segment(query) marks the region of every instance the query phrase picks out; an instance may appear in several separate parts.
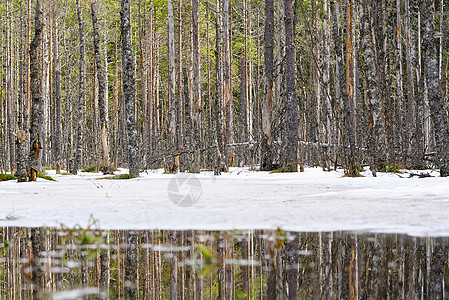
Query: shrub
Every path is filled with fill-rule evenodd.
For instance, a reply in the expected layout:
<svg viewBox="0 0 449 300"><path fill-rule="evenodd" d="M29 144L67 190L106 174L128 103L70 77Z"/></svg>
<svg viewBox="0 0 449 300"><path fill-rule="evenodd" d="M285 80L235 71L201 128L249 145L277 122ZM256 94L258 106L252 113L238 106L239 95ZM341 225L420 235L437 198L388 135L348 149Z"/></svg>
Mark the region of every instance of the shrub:
<svg viewBox="0 0 449 300"><path fill-rule="evenodd" d="M100 179L117 180L123 180L135 178L135 177L129 174L121 174L117 175L108 177L97 178Z"/></svg>
<svg viewBox="0 0 449 300"><path fill-rule="evenodd" d="M17 177L13 175L9 174L0 174L0 183L1 181L16 180L17 178Z"/></svg>
<svg viewBox="0 0 449 300"><path fill-rule="evenodd" d="M38 172L37 177L40 178L50 181L56 181L55 179L50 176L45 174L41 172Z"/></svg>

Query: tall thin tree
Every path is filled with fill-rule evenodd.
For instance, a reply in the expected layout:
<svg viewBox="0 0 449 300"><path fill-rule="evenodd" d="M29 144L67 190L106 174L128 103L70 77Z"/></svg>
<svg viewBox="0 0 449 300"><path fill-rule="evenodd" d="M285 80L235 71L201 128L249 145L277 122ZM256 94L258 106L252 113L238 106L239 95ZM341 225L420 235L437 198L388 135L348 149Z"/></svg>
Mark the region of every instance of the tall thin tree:
<svg viewBox="0 0 449 300"><path fill-rule="evenodd" d="M264 171L268 171L272 170L273 166L272 141L272 132L271 128L272 116L273 88L273 77L274 69L273 65L274 59L273 51L274 47L274 9L273 0L265 0L265 22L264 43L265 41L264 50L264 66L265 70L264 75L264 90L265 90L262 107L262 123L261 160L260 169Z"/></svg>
<svg viewBox="0 0 449 300"><path fill-rule="evenodd" d="M425 80L427 84L430 110L431 117L434 125L436 146L438 158L437 162L440 169L440 174L443 178L449 176L449 128L447 112L441 90L441 81L439 78L437 48L436 40L434 36L435 31L434 14L435 9L433 1L425 0L420 0L420 9L422 17L422 24L423 28L422 41L424 56L425 76Z"/></svg>
<svg viewBox="0 0 449 300"><path fill-rule="evenodd" d="M285 153L285 157L283 163L283 168L288 171L296 172L298 161L297 157L298 153L298 103L296 91L296 61L295 38L294 18L293 5L293 0L284 0L284 11L285 33L285 49L286 73L286 101L285 105L286 109L286 115L285 126L286 130Z"/></svg>
<svg viewBox="0 0 449 300"><path fill-rule="evenodd" d="M194 143L195 147L194 151L194 169L195 173L200 173L200 138L201 140L200 131L200 112L201 100L200 93L201 95L200 86L200 68L199 39L199 29L198 18L199 0L192 0L192 18L193 40L192 38L193 46L193 95L194 97L193 101L193 105L194 137Z"/></svg>
<svg viewBox="0 0 449 300"><path fill-rule="evenodd" d="M140 160L138 153L137 136L137 130L135 122L135 90L134 61L131 37L130 9L128 0L121 0L121 9L120 13L121 21L121 27L123 66L123 99L125 103L126 117L128 140L129 175L133 176L139 176Z"/></svg>
<svg viewBox="0 0 449 300"><path fill-rule="evenodd" d="M109 148L108 143L108 108L106 96L105 92L106 90L106 83L107 77L105 77L104 70L101 62L100 49L100 40L97 19L97 14L95 8L95 2L91 2L91 11L93 27L94 41L94 47L96 66L97 70L98 90L98 98L100 121L100 125L101 139L103 154L103 162L104 166L102 171L106 174L111 172L110 171Z"/></svg>
<svg viewBox="0 0 449 300"><path fill-rule="evenodd" d="M41 0L36 0L35 30L33 39L30 45L29 51L30 61L30 86L31 100L30 133L30 181L36 181L38 171L40 167L40 155L41 143L39 133L39 108L42 97L40 89L40 65L41 61L38 55L38 49L41 44L43 27L43 14Z"/></svg>
<svg viewBox="0 0 449 300"><path fill-rule="evenodd" d="M79 55L80 53L79 62L79 83L78 98L77 121L76 144L75 157L72 170L70 171L74 174L77 174L79 167L81 163L83 136L83 119L85 87L85 79L84 72L85 64L84 41L84 33L80 2L79 0L76 0L78 20L79 32Z"/></svg>

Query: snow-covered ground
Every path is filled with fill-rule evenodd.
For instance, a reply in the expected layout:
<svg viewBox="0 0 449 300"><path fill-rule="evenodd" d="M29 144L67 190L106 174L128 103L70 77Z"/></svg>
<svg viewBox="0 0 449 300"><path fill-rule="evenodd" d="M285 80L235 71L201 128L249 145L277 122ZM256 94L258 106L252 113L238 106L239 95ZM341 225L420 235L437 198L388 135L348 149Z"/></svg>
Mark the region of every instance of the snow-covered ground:
<svg viewBox="0 0 449 300"><path fill-rule="evenodd" d="M423 236L449 236L449 178L404 178L409 174L379 174L375 179L366 171L363 178L344 178L341 172L324 172L320 169L308 168L304 173L272 174L237 168L220 176L213 176L211 172L203 172L198 175L168 175L159 170L141 174L140 178L128 180L96 180L103 175L96 173L82 173L77 176L51 174L58 182L51 182L40 179L34 183L0 182L0 226L80 226L85 228L97 220L94 226L103 229L201 229L214 230L243 229L270 229L279 227L285 230L300 231L337 231L342 230L399 233ZM428 171L433 176L438 176L437 172Z"/></svg>

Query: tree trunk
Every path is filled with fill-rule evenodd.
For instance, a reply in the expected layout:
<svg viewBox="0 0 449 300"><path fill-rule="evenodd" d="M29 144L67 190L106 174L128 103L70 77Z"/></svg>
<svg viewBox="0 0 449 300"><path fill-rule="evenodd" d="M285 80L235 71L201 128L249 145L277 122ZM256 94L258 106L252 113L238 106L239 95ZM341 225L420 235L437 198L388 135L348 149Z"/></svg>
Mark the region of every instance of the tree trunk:
<svg viewBox="0 0 449 300"><path fill-rule="evenodd" d="M54 137L55 145L55 152L56 172L58 175L61 171L62 159L62 134L61 111L61 68L59 54L59 34L58 23L59 22L55 21L54 40L54 57L55 79L55 112L56 110L55 119L55 139Z"/></svg>
<svg viewBox="0 0 449 300"><path fill-rule="evenodd" d="M172 0L168 0L168 54L169 58L168 67L169 71L168 78L169 89L168 118L168 146L169 152L173 151L177 151L179 149L175 149L176 133L176 114L175 91L175 56L174 33L174 24L173 7Z"/></svg>
<svg viewBox="0 0 449 300"><path fill-rule="evenodd" d="M417 142L418 142L414 116L415 112L415 104L414 81L414 72L412 62L414 55L414 43L411 26L410 5L409 0L405 0L405 23L406 55L407 101L406 126L407 137L406 138L408 145L406 152L410 163L411 168L416 168L421 164L417 154Z"/></svg>
<svg viewBox="0 0 449 300"><path fill-rule="evenodd" d="M438 155L438 159L437 163L440 169L440 174L443 178L449 176L449 130L447 112L442 95L441 86L441 81L438 77L437 47L434 36L435 31L434 16L434 10L435 10L433 2L428 0L420 0L420 8L422 16L422 29L423 31L422 42L424 54L425 78L428 90L428 96L431 116L434 126L436 144L436 148Z"/></svg>
<svg viewBox="0 0 449 300"><path fill-rule="evenodd" d="M286 171L297 172L298 156L297 158L298 150L298 102L296 92L296 61L295 38L295 34L293 10L293 0L284 0L284 11L285 33L285 44L286 52L285 56L286 66L286 114L287 114L285 123L286 133L285 156L283 164L283 167Z"/></svg>
<svg viewBox="0 0 449 300"><path fill-rule="evenodd" d="M274 9L273 0L265 0L265 22L264 43L265 41L264 50L264 95L262 107L262 125L261 158L260 170L265 171L271 171L273 167L272 138L271 126L272 120L273 85L273 75L274 71L273 64L274 60L273 56L274 42Z"/></svg>
<svg viewBox="0 0 449 300"><path fill-rule="evenodd" d="M97 19L97 15L95 9L95 4L93 1L91 4L91 10L93 27L94 41L94 47L96 66L97 70L98 90L98 98L100 121L100 125L101 139L103 154L103 163L104 165L102 171L105 175L110 173L109 149L108 142L108 109L107 100L105 92L106 90L106 86L105 81L108 79L105 76L103 67L101 63L100 50L100 39L98 29Z"/></svg>
<svg viewBox="0 0 449 300"><path fill-rule="evenodd" d="M83 25L82 20L81 9L79 0L76 0L77 5L77 9L79 28L79 49L80 53L79 64L79 92L78 99L77 126L76 143L75 158L73 166L73 171L72 169L70 173L77 174L79 168L81 163L82 155L83 131L82 133L83 128L84 106L85 83L84 68L85 63L84 52L84 40Z"/></svg>
<svg viewBox="0 0 449 300"><path fill-rule="evenodd" d="M7 22L5 30L6 32L6 95L7 117L8 138L9 153L9 168L13 173L15 166L15 141L14 134L15 128L13 102L12 98L11 67L12 60L11 55L11 48L10 41L11 43L10 31L11 21L9 17L9 2L10 1L6 0L6 22Z"/></svg>
<svg viewBox="0 0 449 300"><path fill-rule="evenodd" d="M350 176L357 176L358 172L356 166L355 158L354 154L355 148L353 130L350 120L350 114L349 101L346 84L344 80L343 80L337 75L336 80L340 90L341 101L336 101L336 103L342 103L344 111L344 133L342 127L340 129L344 135L345 141L344 145L345 159L345 172ZM334 0L330 2L332 15L334 47L336 56L336 61L337 67L340 71L344 69L344 64L343 59L341 53L341 42L338 31L338 24L339 20L336 9Z"/></svg>
<svg viewBox="0 0 449 300"><path fill-rule="evenodd" d="M228 159L226 163L230 165L232 164L232 149L227 145L233 142L232 99L232 94L230 81L231 81L230 67L231 51L231 46L229 34L230 34L229 25L229 0L223 0L223 66L223 96L224 108L225 130L225 140L226 154L225 154Z"/></svg>
<svg viewBox="0 0 449 300"><path fill-rule="evenodd" d="M376 66L374 47L374 37L372 33L372 28L370 24L371 17L369 11L369 1L365 1L363 8L363 33L362 44L364 64L364 70L366 79L369 101L371 109L371 114L372 116L370 121L372 134L369 137L369 141L373 163L372 169L374 176L376 171L381 169L385 163L385 133L383 123L384 124L379 93L379 86L377 80L375 65Z"/></svg>
<svg viewBox="0 0 449 300"><path fill-rule="evenodd" d="M178 25L177 40L178 44L177 47L178 51L177 55L178 59L177 66L177 90L176 113L176 126L177 126L176 130L177 134L176 143L176 148L179 149L181 148L182 140L182 87L182 29L182 0L178 0Z"/></svg>
<svg viewBox="0 0 449 300"><path fill-rule="evenodd" d="M126 111L126 120L128 139L129 170L129 174L134 177L139 176L140 158L138 154L137 135L137 131L135 121L135 88L134 65L134 60L131 40L130 9L128 0L121 0L121 9L120 13L121 21L122 50L123 60L123 100L125 101Z"/></svg>
<svg viewBox="0 0 449 300"><path fill-rule="evenodd" d="M221 97L222 85L222 74L220 66L221 49L220 48L220 37L219 16L218 11L219 7L219 3L217 0L217 10L215 18L215 31L216 35L215 38L215 69L216 73L215 94L215 116L216 141L217 147L216 151L217 153L215 170L214 174L219 175L221 171L221 165L223 161L225 135L222 132L222 109L221 105L222 101Z"/></svg>
<svg viewBox="0 0 449 300"><path fill-rule="evenodd" d="M142 0L139 0L138 5L138 15L139 37L139 42L140 64L141 97L142 107L142 121L143 155L144 159L143 161L143 165L147 164L149 158L147 155L148 151L149 141L146 136L148 131L148 110L147 87L147 74L145 60L146 59L145 55L144 46L145 32L142 17Z"/></svg>
<svg viewBox="0 0 449 300"><path fill-rule="evenodd" d="M20 46L19 51L20 55L19 70L19 77L18 100L18 113L17 111L18 119L18 128L16 136L16 164L17 168L16 175L18 179L18 182L24 182L28 181L27 170L28 163L27 152L27 135L25 131L28 125L28 109L26 103L26 84L25 75L27 74L26 69L26 55L23 50L24 49L23 36L21 36L20 41ZM21 16L21 32L23 28L23 20ZM22 5L21 8L22 11Z"/></svg>
<svg viewBox="0 0 449 300"><path fill-rule="evenodd" d="M198 0L192 0L192 10L193 48L193 95L194 97L193 102L194 116L193 114L194 126L194 142L195 146L194 153L194 172L199 174L201 165L200 158L200 142L201 138L200 133L200 113L201 101L200 78L200 64L199 41L199 33L198 14L199 4Z"/></svg>
<svg viewBox="0 0 449 300"><path fill-rule="evenodd" d="M41 44L43 27L43 12L40 0L36 0L35 30L35 34L30 46L29 52L30 58L30 84L31 100L30 133L30 181L36 181L37 177L37 173L40 167L40 155L41 143L39 135L39 107L42 100L42 97L40 89L40 60L38 54L38 49Z"/></svg>
<svg viewBox="0 0 449 300"><path fill-rule="evenodd" d="M239 142L241 143L246 142L247 138L247 96L246 89L247 91L246 74L246 61L244 55L241 59L240 72L240 84L239 119ZM246 158L245 152L245 148L241 147L240 151L238 153L239 158L238 162L238 166L243 166Z"/></svg>

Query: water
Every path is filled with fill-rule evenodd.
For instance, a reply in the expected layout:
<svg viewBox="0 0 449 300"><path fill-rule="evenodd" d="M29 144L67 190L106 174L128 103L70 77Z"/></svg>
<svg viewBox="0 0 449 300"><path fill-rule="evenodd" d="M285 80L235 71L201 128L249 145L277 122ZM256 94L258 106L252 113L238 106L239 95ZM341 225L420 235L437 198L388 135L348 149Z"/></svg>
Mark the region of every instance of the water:
<svg viewBox="0 0 449 300"><path fill-rule="evenodd" d="M430 299L447 298L449 287L448 238L418 238L401 235L368 234L335 232L331 233L301 233L278 230L268 231L106 231L74 228L53 229L43 228L38 229L3 227L0 231L0 299L171 299L288 299L289 295L301 299Z"/></svg>

